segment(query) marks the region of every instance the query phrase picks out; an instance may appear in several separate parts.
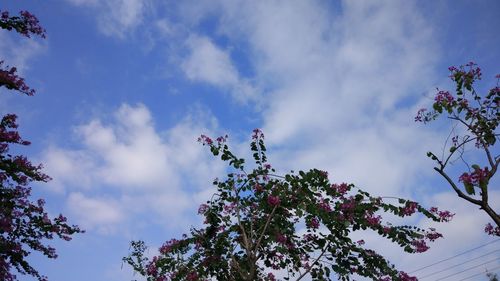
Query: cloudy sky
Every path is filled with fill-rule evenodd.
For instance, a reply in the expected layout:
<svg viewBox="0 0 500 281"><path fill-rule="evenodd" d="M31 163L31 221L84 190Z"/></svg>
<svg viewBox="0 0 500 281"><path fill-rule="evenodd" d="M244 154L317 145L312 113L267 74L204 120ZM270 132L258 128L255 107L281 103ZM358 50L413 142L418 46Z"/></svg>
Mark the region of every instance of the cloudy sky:
<svg viewBox="0 0 500 281"><path fill-rule="evenodd" d="M281 171L315 168L328 170L332 180L352 182L376 195L408 197L427 206L438 206L458 214L452 223L436 226L446 236L427 253L411 256L370 234L362 234L368 245L378 249L402 269L409 272L484 244L492 243L454 259L414 273L421 277L483 255L475 261L423 279L434 280L500 257L500 242L486 236L482 230L488 218L475 208L458 199L432 169L432 164L425 154L429 150L440 151L450 129L445 123L426 126L413 122L418 108L431 104L436 87L451 88L447 67L476 61L483 70L482 90L495 85L494 76L500 72L499 1L278 1L198 0L171 1L159 0L49 0L45 1L3 1L0 8L16 13L20 10L28 10L36 15L47 31L47 38L31 40L0 30L0 56L7 64L17 66L37 93L33 98L0 91L0 113L14 112L19 115L22 135L34 144L22 151L44 165L53 182L35 186L34 196L47 198L49 211L54 214L63 213L88 231L68 243L54 242L61 256L53 262L33 255L32 262L53 281L98 281L131 280L132 272L120 259L127 254L129 240L142 239L154 247L200 223L196 207L212 194L211 179L224 176L225 167L195 141L200 134L230 136L230 143L240 155L245 155L252 128L263 128L270 152L270 162ZM497 260L445 279L456 280L499 267ZM497 188L490 196L498 210L500 195ZM427 226L416 218L406 222ZM467 280L486 280L481 275Z"/></svg>

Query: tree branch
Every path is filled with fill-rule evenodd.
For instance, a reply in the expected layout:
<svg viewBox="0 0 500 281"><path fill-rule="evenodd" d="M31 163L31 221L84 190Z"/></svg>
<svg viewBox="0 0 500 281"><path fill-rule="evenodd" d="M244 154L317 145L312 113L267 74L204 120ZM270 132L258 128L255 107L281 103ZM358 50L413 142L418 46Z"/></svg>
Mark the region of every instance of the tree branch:
<svg viewBox="0 0 500 281"><path fill-rule="evenodd" d="M434 167L434 171L435 169L440 175L444 177L454 190L457 194L460 197L476 205L481 206L482 206L482 201L478 200L464 194L456 185L453 181L443 170L436 167Z"/></svg>
<svg viewBox="0 0 500 281"><path fill-rule="evenodd" d="M300 280L311 271L315 264L319 263L318 262L324 254L328 248L329 244L330 246L330 240L327 245L324 248L321 253L316 259L305 272L300 275L298 279L295 280L298 281Z"/></svg>
<svg viewBox="0 0 500 281"><path fill-rule="evenodd" d="M274 214L277 207L278 206L274 206L271 213L269 215L262 231L260 234L259 238L256 243L255 246L254 250L257 251L260 246L260 244L272 218ZM259 257L260 259L260 254Z"/></svg>

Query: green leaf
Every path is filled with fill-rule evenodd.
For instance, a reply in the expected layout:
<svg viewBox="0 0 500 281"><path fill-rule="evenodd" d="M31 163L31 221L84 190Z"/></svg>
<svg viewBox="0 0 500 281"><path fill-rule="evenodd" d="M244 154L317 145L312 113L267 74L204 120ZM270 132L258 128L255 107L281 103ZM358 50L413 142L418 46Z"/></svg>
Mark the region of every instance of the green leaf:
<svg viewBox="0 0 500 281"><path fill-rule="evenodd" d="M450 147L450 151L449 149L450 153L451 153L455 152L457 148L454 146Z"/></svg>
<svg viewBox="0 0 500 281"><path fill-rule="evenodd" d="M437 160L438 158L431 152L427 152L427 156L433 160Z"/></svg>
<svg viewBox="0 0 500 281"><path fill-rule="evenodd" d="M466 192L470 195L475 195L475 193L473 185L469 183L465 182L464 181L464 185Z"/></svg>
<svg viewBox="0 0 500 281"><path fill-rule="evenodd" d="M433 109L438 112L441 113L442 113L442 106L438 103L434 103L433 105Z"/></svg>
<svg viewBox="0 0 500 281"><path fill-rule="evenodd" d="M493 145L495 144L496 140L495 136L491 134L486 134L484 138L484 139L488 144Z"/></svg>

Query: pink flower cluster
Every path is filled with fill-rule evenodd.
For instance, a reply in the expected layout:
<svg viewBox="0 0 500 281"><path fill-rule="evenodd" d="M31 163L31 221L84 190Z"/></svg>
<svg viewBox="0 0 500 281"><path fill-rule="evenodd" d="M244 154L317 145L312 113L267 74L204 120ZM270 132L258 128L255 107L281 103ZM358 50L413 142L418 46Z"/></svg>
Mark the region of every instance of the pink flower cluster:
<svg viewBox="0 0 500 281"><path fill-rule="evenodd" d="M237 203L236 202L232 202L232 203L224 205L224 213L226 214L230 214L236 209L237 205Z"/></svg>
<svg viewBox="0 0 500 281"><path fill-rule="evenodd" d="M441 211L436 207L431 207L430 210L430 212L439 217L441 222L447 222L451 221L451 220L455 214L452 213L448 211Z"/></svg>
<svg viewBox="0 0 500 281"><path fill-rule="evenodd" d="M426 232L425 234L425 238L432 242L439 238L443 237L444 236L440 233L436 232L434 228L430 228L430 231Z"/></svg>
<svg viewBox="0 0 500 281"><path fill-rule="evenodd" d="M445 103L450 104L454 101L454 97L447 91L439 91L435 97L435 101L438 103Z"/></svg>
<svg viewBox="0 0 500 281"><path fill-rule="evenodd" d="M227 141L228 135L224 135L226 136L220 136L216 138L216 141L220 144L225 143Z"/></svg>
<svg viewBox="0 0 500 281"><path fill-rule="evenodd" d="M349 185L345 183L340 183L342 184L332 184L331 187L335 192L339 193L340 196L342 196L346 194L349 190Z"/></svg>
<svg viewBox="0 0 500 281"><path fill-rule="evenodd" d="M418 279L416 277L412 276L410 276L406 273L401 271L399 274L400 281L417 281Z"/></svg>
<svg viewBox="0 0 500 281"><path fill-rule="evenodd" d="M146 269L146 273L149 275L153 276L157 276L158 274L158 272L156 264L158 260L158 258L156 255L147 266Z"/></svg>
<svg viewBox="0 0 500 281"><path fill-rule="evenodd" d="M320 225L318 218L314 217L310 220L309 225L310 227L314 229L318 229Z"/></svg>
<svg viewBox="0 0 500 281"><path fill-rule="evenodd" d="M209 145L209 146L213 144L213 140L209 137L205 135L202 134L197 140L199 142L203 144L204 145Z"/></svg>
<svg viewBox="0 0 500 281"><path fill-rule="evenodd" d="M172 248L179 244L182 241L180 241L176 239L172 239L166 242L160 247L159 252L162 254L166 254L170 252L171 252Z"/></svg>
<svg viewBox="0 0 500 281"><path fill-rule="evenodd" d="M380 224L382 217L379 215L376 216L371 213L367 213L366 215L365 213L365 218L367 221L369 225L374 226L380 225Z"/></svg>
<svg viewBox="0 0 500 281"><path fill-rule="evenodd" d="M490 223L488 223L485 228L484 230L487 234L495 236L500 236L500 227L495 227Z"/></svg>
<svg viewBox="0 0 500 281"><path fill-rule="evenodd" d="M321 199L320 203L318 205L319 208L326 212L331 212L332 210L330 205L325 199Z"/></svg>
<svg viewBox="0 0 500 281"><path fill-rule="evenodd" d="M471 174L467 173L463 173L459 178L459 181L465 183L463 184L479 185L480 182L488 178L489 176L489 172L488 167L483 168L485 169L475 169Z"/></svg>
<svg viewBox="0 0 500 281"><path fill-rule="evenodd" d="M8 89L18 91L25 94L29 96L33 96L35 94L35 90L31 89L30 87L26 85L25 80L17 75L17 67L12 67L9 69L8 65L4 70L2 65L5 61L0 61L0 87L4 86Z"/></svg>
<svg viewBox="0 0 500 281"><path fill-rule="evenodd" d="M4 29L10 30L14 29L21 34L29 38L31 33L32 34L38 35L44 38L46 37L45 32L47 31L40 26L39 21L35 16L27 11L21 11L19 16L13 16L11 17L8 11L2 11L0 17L0 27Z"/></svg>
<svg viewBox="0 0 500 281"><path fill-rule="evenodd" d="M430 248L429 247L424 240L414 240L413 239L412 244L415 248L414 249L417 253L421 253L426 251Z"/></svg>
<svg viewBox="0 0 500 281"><path fill-rule="evenodd" d="M327 178L328 178L328 172L323 170L320 170L319 172L322 177Z"/></svg>
<svg viewBox="0 0 500 281"><path fill-rule="evenodd" d="M262 131L259 129L257 128L253 130L252 139L255 140L264 139L264 135Z"/></svg>
<svg viewBox="0 0 500 281"><path fill-rule="evenodd" d="M418 204L415 202L408 201L405 206L402 210L402 214L405 216L409 216L415 213L418 207Z"/></svg>
<svg viewBox="0 0 500 281"><path fill-rule="evenodd" d="M276 242L280 244L284 244L288 241L287 240L286 236L285 236L280 233L279 232L276 236Z"/></svg>
<svg viewBox="0 0 500 281"><path fill-rule="evenodd" d="M399 281L417 281L418 279L416 277L410 276L406 273L402 271L400 271L399 274ZM388 276L382 278L380 278L379 281L392 281L392 279Z"/></svg>
<svg viewBox="0 0 500 281"><path fill-rule="evenodd" d="M470 62L458 68L453 66L451 66L447 69L451 72L450 78L455 81L455 77L461 76L465 76L471 80L480 80L482 75L481 70L477 65L475 62Z"/></svg>
<svg viewBox="0 0 500 281"><path fill-rule="evenodd" d="M206 213L209 208L210 207L206 204L201 204L198 209L198 214L201 214L202 215Z"/></svg>

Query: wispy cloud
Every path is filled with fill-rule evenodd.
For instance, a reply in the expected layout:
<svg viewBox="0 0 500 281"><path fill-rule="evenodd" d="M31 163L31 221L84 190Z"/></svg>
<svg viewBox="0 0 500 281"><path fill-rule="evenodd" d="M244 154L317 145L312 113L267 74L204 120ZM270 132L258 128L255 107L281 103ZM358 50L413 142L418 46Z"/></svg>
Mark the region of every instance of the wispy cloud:
<svg viewBox="0 0 500 281"><path fill-rule="evenodd" d="M423 171L426 147L432 144L432 133L423 134L419 127L413 124L413 115L424 93L433 86L432 75L439 48L435 43L432 27L427 24L412 2L407 3L356 1L344 1L338 7L319 1L308 2L290 1L285 5L280 1L253 2L237 1L217 1L217 12L210 6L198 5L191 9L185 8L186 14L195 14L199 21L205 20L200 6L205 8L205 17L217 16L220 20L218 32L237 42L244 44L252 56L248 59L256 74L247 78L267 89L257 102L264 105L260 111L267 142L275 147L274 158L285 166L284 170L316 166L329 169L342 180L353 181L379 193L396 194L412 185L415 175ZM191 63L182 65L189 77L203 79L221 87L238 80L235 68L228 61L228 56L214 46L208 38L196 39Z"/></svg>
<svg viewBox="0 0 500 281"><path fill-rule="evenodd" d="M190 53L185 59L181 66L183 71L190 80L205 82L229 91L236 100L240 102L244 102L257 98L257 91L252 86L246 79L241 78L236 68L235 68L227 51L223 50L214 44L209 38L192 35L187 39L187 45Z"/></svg>
<svg viewBox="0 0 500 281"><path fill-rule="evenodd" d="M102 1L92 0L66 0L74 5L91 8L95 12L96 18L96 23L98 28L103 34L120 38L124 38L142 23L150 0L106 0Z"/></svg>

